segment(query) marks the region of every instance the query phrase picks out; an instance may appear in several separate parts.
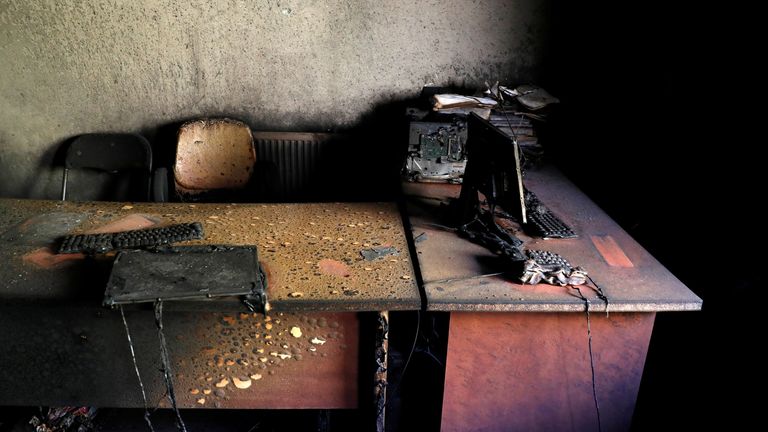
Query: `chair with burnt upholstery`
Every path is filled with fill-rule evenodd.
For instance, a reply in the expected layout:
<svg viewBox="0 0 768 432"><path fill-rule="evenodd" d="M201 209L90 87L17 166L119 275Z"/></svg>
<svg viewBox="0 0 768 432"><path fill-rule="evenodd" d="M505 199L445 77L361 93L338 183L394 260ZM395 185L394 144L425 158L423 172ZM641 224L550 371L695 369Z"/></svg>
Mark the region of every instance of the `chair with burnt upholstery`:
<svg viewBox="0 0 768 432"><path fill-rule="evenodd" d="M245 199L244 190L249 184L255 166L256 158L250 127L240 121L226 118L193 120L185 123L178 130L176 149L172 178L173 189L177 198L183 201L237 201ZM155 175L156 182L155 197L160 201L168 199L163 190L162 182L169 177L164 169L160 169Z"/></svg>

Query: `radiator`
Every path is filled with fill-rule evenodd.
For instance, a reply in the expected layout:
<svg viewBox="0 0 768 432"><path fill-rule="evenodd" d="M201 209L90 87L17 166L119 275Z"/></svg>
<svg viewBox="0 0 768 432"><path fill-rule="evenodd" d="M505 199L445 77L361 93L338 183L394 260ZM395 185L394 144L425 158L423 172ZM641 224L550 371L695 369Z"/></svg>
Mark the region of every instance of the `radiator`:
<svg viewBox="0 0 768 432"><path fill-rule="evenodd" d="M330 167L329 154L334 143L339 141L339 136L334 134L318 133L272 132L253 132L257 163L257 175L264 181L270 183L271 196L280 201L295 201L316 199L325 195L319 188L323 187Z"/></svg>

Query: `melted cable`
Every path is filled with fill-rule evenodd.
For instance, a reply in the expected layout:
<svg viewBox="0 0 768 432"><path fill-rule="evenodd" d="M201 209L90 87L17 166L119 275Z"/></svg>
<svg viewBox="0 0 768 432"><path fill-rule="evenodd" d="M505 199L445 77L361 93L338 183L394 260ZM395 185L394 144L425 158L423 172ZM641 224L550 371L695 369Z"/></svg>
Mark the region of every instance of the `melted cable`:
<svg viewBox="0 0 768 432"><path fill-rule="evenodd" d="M151 421L145 389L139 370L132 340L130 332L124 312L123 307L119 307L123 324L125 329L134 368L138 381L144 405L144 419L150 432L155 432Z"/></svg>
<svg viewBox="0 0 768 432"><path fill-rule="evenodd" d="M598 432L602 431L600 411L596 388L596 380L594 358L592 344L591 323L589 306L590 308L590 302L583 294L579 288L575 286L570 286L578 293L578 297L582 299L585 303L585 308L587 324L588 347L591 372L591 379L593 398L596 412L598 427Z"/></svg>
<svg viewBox="0 0 768 432"><path fill-rule="evenodd" d="M158 331L158 335L160 342L161 357L163 369L162 371L166 385L169 400L170 400L176 419L176 423L177 429L181 432L187 432L186 428L177 405L172 379L171 364L163 328L162 318L163 304L162 299L155 302L154 308L155 320Z"/></svg>

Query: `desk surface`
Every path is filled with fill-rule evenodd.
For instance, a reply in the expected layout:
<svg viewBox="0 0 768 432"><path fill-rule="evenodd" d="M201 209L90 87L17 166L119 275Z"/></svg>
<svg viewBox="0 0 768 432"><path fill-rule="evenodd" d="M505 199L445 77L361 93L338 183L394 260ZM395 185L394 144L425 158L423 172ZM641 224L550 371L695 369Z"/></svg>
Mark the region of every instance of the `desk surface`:
<svg viewBox="0 0 768 432"><path fill-rule="evenodd" d="M99 266L79 255L53 255L49 249L58 237L71 233L116 231L187 222L200 221L204 225L205 239L181 244L210 244L257 245L260 260L267 274L269 303L274 311L345 311L418 309L421 303L401 218L397 206L391 203L253 204L223 204L70 202L0 199L0 261L0 302L17 302L56 303L67 300L101 301L109 265ZM378 246L393 246L398 253L369 260L363 258L360 251ZM210 300L222 305L233 300Z"/></svg>
<svg viewBox="0 0 768 432"><path fill-rule="evenodd" d="M552 168L546 167L527 173L525 180L526 187L535 192L541 201L580 235L578 239L558 240L532 239L522 234L517 235L525 241L525 248L547 250L561 254L573 264L584 267L609 298L609 310L617 312L642 312L700 310L702 301L665 268L559 172ZM484 276L505 271L504 262L485 248L461 238L447 228L441 217L447 211L443 205L459 194L460 187L453 185L405 183L403 187L407 197L409 215L416 246L419 267L423 278L429 310L448 311L508 311L563 312L583 311L586 305L570 289L546 285L519 285L507 275ZM591 300L590 310L604 310L605 306L588 287L581 290Z"/></svg>

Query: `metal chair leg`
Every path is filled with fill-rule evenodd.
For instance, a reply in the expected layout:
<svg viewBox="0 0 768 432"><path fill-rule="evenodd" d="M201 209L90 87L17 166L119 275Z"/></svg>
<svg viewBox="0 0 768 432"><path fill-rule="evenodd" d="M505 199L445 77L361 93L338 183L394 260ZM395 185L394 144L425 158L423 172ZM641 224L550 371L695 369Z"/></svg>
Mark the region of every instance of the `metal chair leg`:
<svg viewBox="0 0 768 432"><path fill-rule="evenodd" d="M62 185L62 194L61 199L62 201L66 200L67 183L68 175L68 168L64 168L64 171Z"/></svg>

